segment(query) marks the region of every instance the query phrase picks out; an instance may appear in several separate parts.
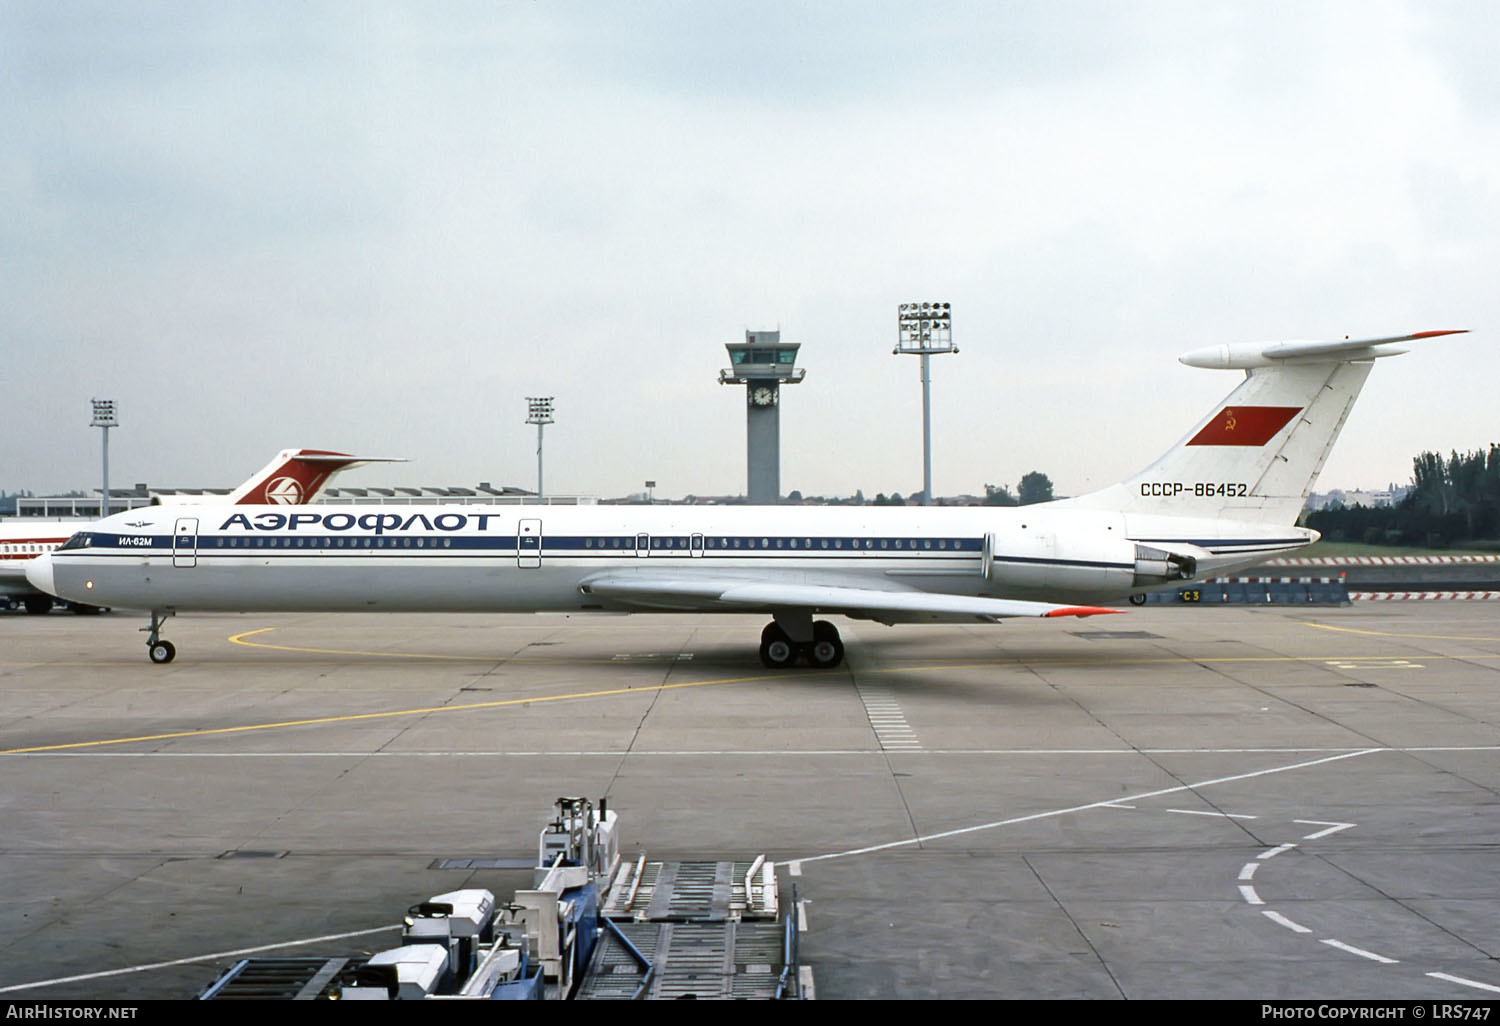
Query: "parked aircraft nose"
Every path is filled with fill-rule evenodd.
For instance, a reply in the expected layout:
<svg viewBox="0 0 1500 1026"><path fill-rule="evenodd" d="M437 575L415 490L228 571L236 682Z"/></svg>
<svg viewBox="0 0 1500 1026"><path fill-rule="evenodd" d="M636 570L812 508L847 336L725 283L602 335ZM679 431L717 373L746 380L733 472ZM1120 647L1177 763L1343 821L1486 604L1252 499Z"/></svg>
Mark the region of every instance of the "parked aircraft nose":
<svg viewBox="0 0 1500 1026"><path fill-rule="evenodd" d="M54 594L52 558L50 554L42 554L29 561L25 571L28 582L34 587L50 595Z"/></svg>

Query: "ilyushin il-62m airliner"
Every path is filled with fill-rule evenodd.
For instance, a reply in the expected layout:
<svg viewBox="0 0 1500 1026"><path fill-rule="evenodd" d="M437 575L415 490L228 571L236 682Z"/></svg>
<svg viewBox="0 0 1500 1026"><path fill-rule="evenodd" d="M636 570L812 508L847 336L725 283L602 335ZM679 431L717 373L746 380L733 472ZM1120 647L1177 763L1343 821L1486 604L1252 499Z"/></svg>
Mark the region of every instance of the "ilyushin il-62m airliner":
<svg viewBox="0 0 1500 1026"><path fill-rule="evenodd" d="M1085 616L1116 611L1096 604L1143 599L1146 592L1241 568L1314 542L1318 533L1294 524L1375 359L1407 351L1398 344L1457 332L1430 331L1392 338L1235 344L1197 350L1180 357L1189 366L1245 370L1239 386L1154 464L1123 483L1083 496L1024 507L545 506L153 507L110 516L33 563L27 576L37 587L72 601L151 610L148 653L157 664L172 661L176 649L159 635L165 617L184 611L518 612L522 611L745 612L770 616L761 636L760 658L769 667L839 665L845 652L836 626L816 616L834 614L886 623L991 622L1010 617Z"/></svg>

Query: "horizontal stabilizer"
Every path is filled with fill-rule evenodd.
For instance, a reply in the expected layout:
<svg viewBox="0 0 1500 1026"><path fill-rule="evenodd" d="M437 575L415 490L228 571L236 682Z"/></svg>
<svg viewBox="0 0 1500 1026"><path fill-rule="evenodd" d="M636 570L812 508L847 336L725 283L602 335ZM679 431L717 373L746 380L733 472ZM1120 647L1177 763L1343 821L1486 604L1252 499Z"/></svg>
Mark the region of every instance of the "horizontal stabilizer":
<svg viewBox="0 0 1500 1026"><path fill-rule="evenodd" d="M1425 331L1407 335L1367 339L1347 339L1330 341L1310 340L1240 343L1207 347L1191 351L1179 357L1180 362L1189 366L1213 369L1243 369L1272 366L1291 360L1345 361L1373 359L1407 352L1398 344L1453 334L1466 333L1466 329Z"/></svg>

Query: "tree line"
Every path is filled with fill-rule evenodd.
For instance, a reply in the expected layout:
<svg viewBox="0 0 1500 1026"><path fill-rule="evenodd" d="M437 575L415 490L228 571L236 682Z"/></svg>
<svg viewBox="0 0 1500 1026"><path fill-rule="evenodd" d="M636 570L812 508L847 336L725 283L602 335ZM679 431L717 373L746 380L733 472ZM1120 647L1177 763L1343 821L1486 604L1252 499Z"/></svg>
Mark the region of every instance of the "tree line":
<svg viewBox="0 0 1500 1026"><path fill-rule="evenodd" d="M1400 503L1388 507L1336 506L1307 514L1306 525L1321 532L1327 540L1441 548L1455 545L1491 547L1500 542L1500 444L1491 443L1488 449L1461 454L1454 450L1446 459L1436 452L1424 452L1414 458L1412 487Z"/></svg>

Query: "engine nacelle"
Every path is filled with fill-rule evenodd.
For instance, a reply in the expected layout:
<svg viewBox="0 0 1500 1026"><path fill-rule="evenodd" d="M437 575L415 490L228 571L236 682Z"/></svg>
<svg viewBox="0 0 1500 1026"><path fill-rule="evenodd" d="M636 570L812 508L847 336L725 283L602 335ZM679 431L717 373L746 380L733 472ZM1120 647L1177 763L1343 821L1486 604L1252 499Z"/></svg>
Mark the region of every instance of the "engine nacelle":
<svg viewBox="0 0 1500 1026"><path fill-rule="evenodd" d="M1075 532L1023 531L1002 533L992 532L985 534L980 573L997 590L1076 592L1083 594L1123 594L1135 589L1195 578L1199 556L1209 554L1191 545L1170 551L1120 538Z"/></svg>

